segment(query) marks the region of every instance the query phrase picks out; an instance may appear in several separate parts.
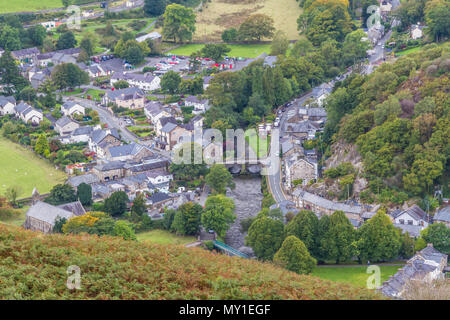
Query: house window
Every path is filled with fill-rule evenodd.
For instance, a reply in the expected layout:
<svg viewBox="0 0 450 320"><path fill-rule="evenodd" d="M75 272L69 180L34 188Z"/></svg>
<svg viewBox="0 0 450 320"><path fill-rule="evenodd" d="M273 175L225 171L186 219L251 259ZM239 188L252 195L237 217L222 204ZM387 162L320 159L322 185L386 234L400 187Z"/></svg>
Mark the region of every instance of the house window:
<svg viewBox="0 0 450 320"><path fill-rule="evenodd" d="M413 225L413 220L408 220L408 225Z"/></svg>
<svg viewBox="0 0 450 320"><path fill-rule="evenodd" d="M404 224L404 220L402 219L398 220L400 221L400 224Z"/></svg>

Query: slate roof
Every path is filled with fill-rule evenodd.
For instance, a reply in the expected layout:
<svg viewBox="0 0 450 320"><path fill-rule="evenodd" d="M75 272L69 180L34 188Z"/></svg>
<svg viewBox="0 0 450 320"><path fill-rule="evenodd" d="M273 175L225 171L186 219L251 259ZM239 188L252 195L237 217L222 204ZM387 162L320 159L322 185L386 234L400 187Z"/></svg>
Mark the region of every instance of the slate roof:
<svg viewBox="0 0 450 320"><path fill-rule="evenodd" d="M450 221L450 206L448 206L438 211L436 215L434 216L434 220L443 221L449 223Z"/></svg>
<svg viewBox="0 0 450 320"><path fill-rule="evenodd" d="M113 128L114 129L106 130L98 129L93 131L91 135L92 141L98 144L107 136L110 134L119 140L120 140L120 137L118 132L117 129Z"/></svg>
<svg viewBox="0 0 450 320"><path fill-rule="evenodd" d="M29 108L33 108L31 106L23 102L19 103L19 104L15 106L15 111L19 113L22 113Z"/></svg>
<svg viewBox="0 0 450 320"><path fill-rule="evenodd" d="M177 122L175 118L171 116L169 117L163 117L159 119L159 120L161 127L163 127L168 123L178 124L177 123Z"/></svg>
<svg viewBox="0 0 450 320"><path fill-rule="evenodd" d="M174 130L178 125L170 122L168 123L167 123L162 127L161 131L164 132L168 133Z"/></svg>
<svg viewBox="0 0 450 320"><path fill-rule="evenodd" d="M126 164L125 169L129 170L132 172L141 172L148 171L160 168L165 168L169 163L169 161L164 159L158 159L156 160L151 162L138 164Z"/></svg>
<svg viewBox="0 0 450 320"><path fill-rule="evenodd" d="M318 128L314 123L308 120L307 120L295 123L287 123L285 124L285 128L286 132L301 133L307 133L310 131L316 131Z"/></svg>
<svg viewBox="0 0 450 320"><path fill-rule="evenodd" d="M31 217L41 221L43 221L53 225L57 217L69 219L73 216L72 212L63 209L49 204L44 202L39 201L31 206L28 210L26 214L27 217Z"/></svg>
<svg viewBox="0 0 450 320"><path fill-rule="evenodd" d="M98 177L94 174L91 173L87 174L70 177L67 181L67 183L74 187L78 187L81 183L92 184L99 181Z"/></svg>
<svg viewBox="0 0 450 320"><path fill-rule="evenodd" d="M165 176L172 175L165 170L159 169L157 170L150 171L145 173L146 176L150 178L155 178L161 176Z"/></svg>
<svg viewBox="0 0 450 320"><path fill-rule="evenodd" d="M313 117L325 117L327 116L327 112L326 112L325 108L308 108L307 111L308 116Z"/></svg>
<svg viewBox="0 0 450 320"><path fill-rule="evenodd" d="M109 161L104 163L96 165L94 168L99 171L106 171L120 169L125 167L125 162L121 161Z"/></svg>
<svg viewBox="0 0 450 320"><path fill-rule="evenodd" d="M57 120L55 124L60 127L63 127L73 122L75 122L71 120L71 119L66 116L65 116L61 117L61 118Z"/></svg>
<svg viewBox="0 0 450 320"><path fill-rule="evenodd" d="M438 251L430 244L419 252L409 260L405 266L398 270L398 272L383 284L380 291L385 295L389 297L399 298L407 282L412 279L421 280L429 273L438 269L442 272L442 266L446 267L448 256Z"/></svg>
<svg viewBox="0 0 450 320"><path fill-rule="evenodd" d="M304 200L326 209L335 211L337 210L341 210L345 212L357 214L362 214L364 208L361 206L350 205L338 202L331 201L327 199L305 191L304 192L301 188L297 188L293 193L293 197L298 197Z"/></svg>
<svg viewBox="0 0 450 320"><path fill-rule="evenodd" d="M0 106L3 107L5 106L9 103L15 104L16 102L15 98L11 96L8 97L4 96L0 96Z"/></svg>
<svg viewBox="0 0 450 320"><path fill-rule="evenodd" d="M156 204L160 202L167 201L165 200L171 199L171 197L165 193L159 192L155 193L148 199L153 203L151 204Z"/></svg>
<svg viewBox="0 0 450 320"><path fill-rule="evenodd" d="M78 105L82 106L80 104L72 101L68 101L64 103L61 107L61 109L68 110L69 110L74 106Z"/></svg>
<svg viewBox="0 0 450 320"><path fill-rule="evenodd" d="M90 135L93 132L94 128L89 126L83 126L85 127L80 127L74 130L72 134L72 136L86 135Z"/></svg>
<svg viewBox="0 0 450 320"><path fill-rule="evenodd" d="M112 90L108 91L107 94L108 98L112 100L130 100L135 99L142 98L146 95L144 93L141 89L134 87L130 87L124 89L116 90L112 91Z"/></svg>
<svg viewBox="0 0 450 320"><path fill-rule="evenodd" d="M199 104L205 104L209 101L206 99L201 99L196 96L190 96L186 98L185 101L194 103Z"/></svg>
<svg viewBox="0 0 450 320"><path fill-rule="evenodd" d="M36 55L40 54L40 52L38 48L34 47L32 48L30 48L13 51L11 53L13 57L18 58L25 56L32 55Z"/></svg>
<svg viewBox="0 0 450 320"><path fill-rule="evenodd" d="M164 111L164 109L163 104L158 101L156 101L158 102L152 101L148 103L147 103L144 108L145 108L147 112L151 114L153 116L155 116Z"/></svg>
<svg viewBox="0 0 450 320"><path fill-rule="evenodd" d="M135 155L145 148L148 149L148 148L142 145L135 143L129 143L131 144L127 144L118 146L110 146L108 150L111 157L118 157Z"/></svg>
<svg viewBox="0 0 450 320"><path fill-rule="evenodd" d="M86 212L80 201L77 201L73 202L60 205L57 207L72 213L76 216L79 216L87 214L86 213Z"/></svg>
<svg viewBox="0 0 450 320"><path fill-rule="evenodd" d="M126 80L124 81L132 80L141 82L146 83L150 83L157 77L150 74L146 74L128 73L115 73L111 78L111 79L120 80Z"/></svg>
<svg viewBox="0 0 450 320"><path fill-rule="evenodd" d="M405 213L409 214L411 217L418 221L419 220L429 221L426 219L428 218L426 213L418 206L417 205L413 205L413 206L405 210L401 211L394 211L392 215L394 219Z"/></svg>

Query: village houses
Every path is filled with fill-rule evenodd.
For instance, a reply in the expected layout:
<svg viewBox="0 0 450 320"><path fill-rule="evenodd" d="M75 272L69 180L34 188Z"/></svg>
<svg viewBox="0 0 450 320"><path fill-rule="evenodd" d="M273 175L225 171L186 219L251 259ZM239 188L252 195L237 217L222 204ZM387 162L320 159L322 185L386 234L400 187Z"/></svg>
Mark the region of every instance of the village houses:
<svg viewBox="0 0 450 320"><path fill-rule="evenodd" d="M72 120L68 117L64 116L62 117L56 121L55 125L55 129L61 136L70 134L74 131L80 127L78 123Z"/></svg>
<svg viewBox="0 0 450 320"><path fill-rule="evenodd" d="M40 111L23 102L22 102L15 106L15 113L16 117L20 119L26 123L30 123L34 125L38 125L43 119L43 113Z"/></svg>
<svg viewBox="0 0 450 320"><path fill-rule="evenodd" d="M158 76L154 76L148 73L147 74L127 73L118 73L116 72L111 78L110 82L112 86L118 81L126 81L131 87L135 87L145 91L151 91L156 90L160 88L160 79Z"/></svg>
<svg viewBox="0 0 450 320"><path fill-rule="evenodd" d="M138 88L131 87L125 89L115 90L111 90L107 91L105 95L103 96L102 101L103 105L108 105L110 102L120 107L131 109L138 109L143 108L146 100L144 92Z"/></svg>
<svg viewBox="0 0 450 320"><path fill-rule="evenodd" d="M85 113L85 107L78 103L71 101L67 101L61 106L61 110L64 115L67 116L73 116L76 114L80 115L84 115Z"/></svg>
<svg viewBox="0 0 450 320"><path fill-rule="evenodd" d="M76 216L80 216L86 214L85 210L79 201L78 201L57 206L54 206L44 202L38 201L28 209L26 215L26 219L24 224L24 228L30 230L35 231L39 231L45 233L52 233L56 220L64 218L68 220L69 219Z"/></svg>
<svg viewBox="0 0 450 320"><path fill-rule="evenodd" d="M7 96L9 97L4 96L0 96L0 116L10 114L14 114L15 112L16 101L14 97L12 96Z"/></svg>

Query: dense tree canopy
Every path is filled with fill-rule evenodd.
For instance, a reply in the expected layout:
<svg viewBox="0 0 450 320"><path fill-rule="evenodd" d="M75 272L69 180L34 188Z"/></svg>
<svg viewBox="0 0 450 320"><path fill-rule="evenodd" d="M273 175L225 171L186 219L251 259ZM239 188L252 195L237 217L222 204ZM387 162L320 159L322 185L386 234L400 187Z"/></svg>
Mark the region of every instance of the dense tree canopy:
<svg viewBox="0 0 450 320"><path fill-rule="evenodd" d="M272 38L274 34L275 29L273 25L274 23L272 18L264 14L253 14L246 19L239 27L239 36L240 40L259 41L263 38Z"/></svg>
<svg viewBox="0 0 450 320"><path fill-rule="evenodd" d="M427 243L431 243L436 249L445 254L450 255L450 229L445 224L441 223L435 223L428 226L428 227L421 231L421 236Z"/></svg>
<svg viewBox="0 0 450 320"><path fill-rule="evenodd" d="M179 207L176 213L171 227L177 234L186 235L196 235L200 229L201 217L203 212L203 208L198 203L188 202Z"/></svg>
<svg viewBox="0 0 450 320"><path fill-rule="evenodd" d="M163 36L167 39L171 39L175 42L181 42L191 40L192 36L195 31L195 14L191 8L187 8L181 5L177 4L171 4L166 7L164 14Z"/></svg>
<svg viewBox="0 0 450 320"><path fill-rule="evenodd" d="M113 193L112 192L111 196L106 199L104 207L106 212L107 212L113 216L119 216L124 214L127 208L128 203L129 199L127 195L124 191L117 191Z"/></svg>
<svg viewBox="0 0 450 320"><path fill-rule="evenodd" d="M80 69L77 65L70 63L64 63L58 65L53 69L51 77L55 85L58 89L62 89L73 88L89 83L89 77L87 73Z"/></svg>
<svg viewBox="0 0 450 320"><path fill-rule="evenodd" d="M300 240L294 236L288 236L283 242L281 247L275 255L273 260L275 264L279 265L291 271L301 274L307 274L311 273L315 266L317 261L310 255L304 243Z"/></svg>
<svg viewBox="0 0 450 320"><path fill-rule="evenodd" d="M208 173L205 178L207 185L212 189L214 193L225 193L227 187L232 187L234 186L231 173L228 170L223 164L214 164L210 169Z"/></svg>
<svg viewBox="0 0 450 320"><path fill-rule="evenodd" d="M397 258L401 247L400 236L397 230L393 225L389 217L381 211L378 211L376 215L363 224L358 231L359 239L357 242L357 247L359 251L359 256L362 261L378 262L387 261Z"/></svg>
<svg viewBox="0 0 450 320"><path fill-rule="evenodd" d="M252 248L257 258L264 260L272 260L275 254L281 246L285 237L284 226L281 221L272 219L267 217L263 217L255 220L251 225L248 231L248 235L246 238L246 244Z"/></svg>
<svg viewBox="0 0 450 320"><path fill-rule="evenodd" d="M317 247L318 231L318 226L319 220L315 214L311 211L307 210L302 210L286 225L286 234L294 236L301 240L305 244L309 251L313 256L317 256L318 251Z"/></svg>
<svg viewBox="0 0 450 320"><path fill-rule="evenodd" d="M227 231L236 218L234 211L235 206L233 200L224 196L219 194L215 196L209 196L206 201L204 211L201 218L201 222L203 227L207 230L214 230L220 238L224 238Z"/></svg>

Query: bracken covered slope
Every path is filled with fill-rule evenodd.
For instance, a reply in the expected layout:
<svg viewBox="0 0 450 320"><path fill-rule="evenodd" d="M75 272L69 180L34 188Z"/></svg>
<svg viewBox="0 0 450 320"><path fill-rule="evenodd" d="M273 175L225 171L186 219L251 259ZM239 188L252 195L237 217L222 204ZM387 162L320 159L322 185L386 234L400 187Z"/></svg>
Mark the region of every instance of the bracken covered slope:
<svg viewBox="0 0 450 320"><path fill-rule="evenodd" d="M266 263L214 254L202 249L185 248L181 246L148 244L114 238L83 235L79 236L44 235L0 224L0 298L5 299L377 299L381 297L372 291L361 289L348 285L321 280L315 277L298 275ZM66 289L67 269L69 265L78 265L81 270L81 289L77 290Z"/></svg>

